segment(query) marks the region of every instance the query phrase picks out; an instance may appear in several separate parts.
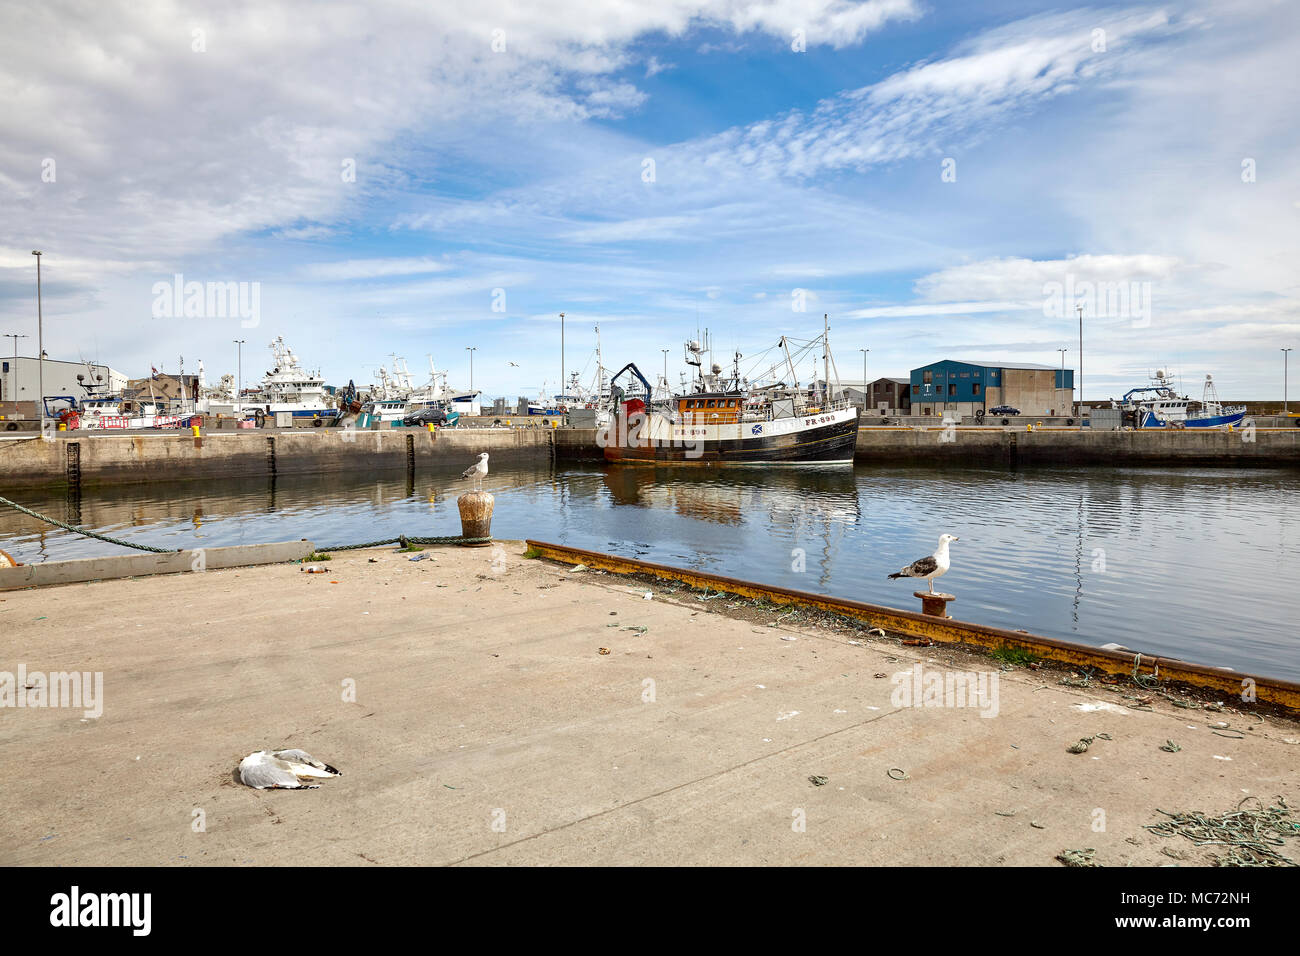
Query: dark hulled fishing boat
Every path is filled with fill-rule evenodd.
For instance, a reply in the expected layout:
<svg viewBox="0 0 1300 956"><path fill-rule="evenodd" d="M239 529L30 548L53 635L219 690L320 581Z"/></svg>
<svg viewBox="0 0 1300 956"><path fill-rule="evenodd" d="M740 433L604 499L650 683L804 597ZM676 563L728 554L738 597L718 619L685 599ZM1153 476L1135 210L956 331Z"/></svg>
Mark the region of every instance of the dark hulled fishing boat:
<svg viewBox="0 0 1300 956"><path fill-rule="evenodd" d="M701 372L691 393L655 401L651 385L632 362L613 377L614 417L599 435L605 458L610 461L676 464L851 464L855 450L860 410L834 395L826 381L821 388L802 389L781 382L765 387L751 387L737 372L730 381L721 377L721 367L713 365L710 372ZM695 342L687 344L687 364L702 368L704 350ZM784 336L778 346L784 350L792 376L794 367ZM630 374L629 390L617 384L623 375Z"/></svg>

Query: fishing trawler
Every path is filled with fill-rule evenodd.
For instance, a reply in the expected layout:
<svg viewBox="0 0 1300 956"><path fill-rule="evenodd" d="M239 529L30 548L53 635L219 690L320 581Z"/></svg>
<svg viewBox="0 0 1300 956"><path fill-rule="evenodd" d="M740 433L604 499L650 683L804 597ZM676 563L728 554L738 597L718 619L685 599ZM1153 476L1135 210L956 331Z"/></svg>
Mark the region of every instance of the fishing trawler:
<svg viewBox="0 0 1300 956"><path fill-rule="evenodd" d="M295 417L322 419L333 418L338 410L325 389L325 379L318 374L310 374L300 366L297 356L286 346L282 337L278 336L270 345L274 356L274 367L264 375L260 391L254 404L260 406L266 416L281 412L289 412Z"/></svg>
<svg viewBox="0 0 1300 956"><path fill-rule="evenodd" d="M684 361L696 370L691 392L656 403L652 386L632 362L610 379L615 417L597 433L608 461L624 462L723 465L770 464L851 465L857 437L860 410L831 390L829 335L824 335L800 345L797 355L791 353L792 340L783 336L776 347L785 358L783 379L767 385L754 384L739 372L740 353L735 354L733 375L724 377L721 366L707 361L708 343L687 342ZM821 344L826 376L819 387L800 388L795 368L796 360ZM630 377L626 387L617 383L626 373ZM764 378L777 378L776 365Z"/></svg>
<svg viewBox="0 0 1300 956"><path fill-rule="evenodd" d="M1120 401L1112 404L1129 414L1135 427L1146 428L1174 427L1197 428L1220 428L1242 424L1247 411L1246 406L1226 406L1220 400L1211 375L1207 374L1200 403L1179 394L1171 374L1162 368L1153 373L1151 385L1128 390Z"/></svg>

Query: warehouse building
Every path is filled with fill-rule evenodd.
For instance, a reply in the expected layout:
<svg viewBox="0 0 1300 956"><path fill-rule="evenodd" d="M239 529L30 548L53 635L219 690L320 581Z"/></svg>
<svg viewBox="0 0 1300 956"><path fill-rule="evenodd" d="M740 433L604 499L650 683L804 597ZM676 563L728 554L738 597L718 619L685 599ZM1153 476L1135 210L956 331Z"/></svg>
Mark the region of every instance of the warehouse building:
<svg viewBox="0 0 1300 956"><path fill-rule="evenodd" d="M1073 416L1073 370L1030 363L987 362L944 360L912 370L910 377L912 414L941 416L949 412L959 416L980 417L991 414L992 408L1011 405L1027 416Z"/></svg>
<svg viewBox="0 0 1300 956"><path fill-rule="evenodd" d="M831 392L835 398L843 398L864 411L864 415L885 416L900 416L910 414L911 399L908 378L885 377L863 383L859 380L842 379L832 383ZM812 400L823 393L826 384L820 379L816 379L810 388L807 396Z"/></svg>
<svg viewBox="0 0 1300 956"><path fill-rule="evenodd" d="M884 417L893 416L905 416L911 414L911 397L908 378L892 377L879 378L868 384L868 400L864 414Z"/></svg>
<svg viewBox="0 0 1300 956"><path fill-rule="evenodd" d="M36 357L19 356L0 359L0 402L37 402L40 390L38 386L43 374L44 391L46 396L71 396L80 401L87 395L83 383L104 387L113 392L120 392L127 384L126 376L107 366L91 363L45 359L43 373Z"/></svg>

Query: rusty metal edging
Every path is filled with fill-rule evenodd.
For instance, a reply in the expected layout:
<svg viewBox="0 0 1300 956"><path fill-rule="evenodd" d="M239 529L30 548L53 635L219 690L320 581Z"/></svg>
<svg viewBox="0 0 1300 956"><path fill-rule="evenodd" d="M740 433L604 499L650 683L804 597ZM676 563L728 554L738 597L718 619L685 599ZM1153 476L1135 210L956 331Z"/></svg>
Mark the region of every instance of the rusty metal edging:
<svg viewBox="0 0 1300 956"><path fill-rule="evenodd" d="M1136 654L1108 650L1018 631L923 615L913 612L760 583L705 572L631 559L567 546L527 539L526 546L543 558L622 574L643 573L700 587L778 603L815 607L911 637L927 638L940 643L959 643L991 649L1007 646L1026 650L1046 659L1116 675L1132 676ZM1300 684L1262 676L1198 665L1173 658L1140 656L1140 673L1240 697L1245 681L1251 681L1256 699L1300 712Z"/></svg>

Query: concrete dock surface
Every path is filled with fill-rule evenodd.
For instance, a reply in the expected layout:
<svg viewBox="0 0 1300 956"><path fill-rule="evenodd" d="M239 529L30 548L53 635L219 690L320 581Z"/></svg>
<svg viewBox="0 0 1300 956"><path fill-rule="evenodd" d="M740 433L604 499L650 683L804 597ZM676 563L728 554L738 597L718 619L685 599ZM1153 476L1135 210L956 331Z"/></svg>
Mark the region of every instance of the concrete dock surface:
<svg viewBox="0 0 1300 956"><path fill-rule="evenodd" d="M414 555L387 548L336 554L313 575L292 563L10 591L0 599L0 672L103 672L102 717L84 717L82 708L0 709L0 863L8 865L633 865L1055 865L1062 850L1092 848L1100 865L1205 865L1221 850L1143 829L1166 818L1156 810L1225 813L1248 797L1300 807L1300 725L1282 718L1178 708L1157 695L1147 710L1133 704L1141 690L1063 687L1059 673L1012 668L949 646L910 647L851 628L815 625L743 602L525 558L520 541L489 548L432 548ZM255 791L237 783L234 768L252 750L304 748L343 772L314 791ZM988 706L899 707L894 677L919 665L924 673L997 673L996 716ZM1066 750L1084 737L1096 737L1084 754ZM1300 860L1300 839L1280 851Z"/></svg>

